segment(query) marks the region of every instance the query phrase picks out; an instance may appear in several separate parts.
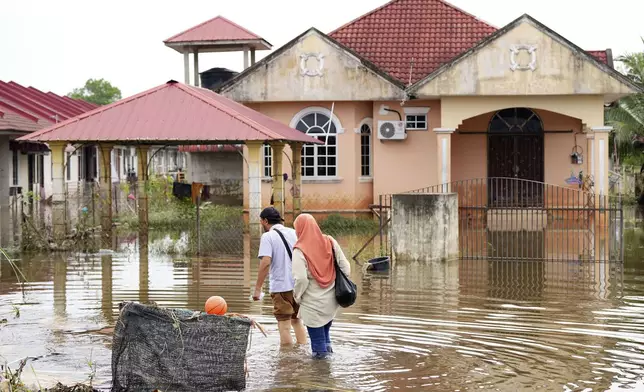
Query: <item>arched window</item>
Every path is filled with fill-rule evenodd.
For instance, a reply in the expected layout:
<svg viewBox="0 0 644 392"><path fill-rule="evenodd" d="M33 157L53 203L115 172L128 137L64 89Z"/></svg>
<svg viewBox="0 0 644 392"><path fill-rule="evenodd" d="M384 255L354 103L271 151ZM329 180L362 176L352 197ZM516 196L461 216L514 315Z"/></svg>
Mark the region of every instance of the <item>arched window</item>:
<svg viewBox="0 0 644 392"><path fill-rule="evenodd" d="M535 112L527 108L510 108L508 109L503 109L495 114L490 121L488 131L490 133L526 134L543 133L543 125L541 120Z"/></svg>
<svg viewBox="0 0 644 392"><path fill-rule="evenodd" d="M302 112L294 119L294 128L311 136L316 138L324 143L319 145L309 144L305 144L302 149L302 177L333 177L337 176L337 136L338 130L336 127L335 121L331 121L330 116L323 109L317 110L313 109Z"/></svg>
<svg viewBox="0 0 644 392"><path fill-rule="evenodd" d="M360 145L361 157L360 155L361 175L363 177L371 177L372 174L371 169L371 125L367 122L363 122L360 128Z"/></svg>

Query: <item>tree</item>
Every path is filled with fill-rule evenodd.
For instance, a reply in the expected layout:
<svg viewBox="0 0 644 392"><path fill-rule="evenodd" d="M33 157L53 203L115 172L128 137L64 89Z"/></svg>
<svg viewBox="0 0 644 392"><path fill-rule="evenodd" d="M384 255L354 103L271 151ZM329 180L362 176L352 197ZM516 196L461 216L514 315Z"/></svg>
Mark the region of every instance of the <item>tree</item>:
<svg viewBox="0 0 644 392"><path fill-rule="evenodd" d="M606 111L606 123L614 128L615 132L614 137L615 148L620 156L624 157L623 161L633 161L627 163L634 164L643 164L641 150L636 151L633 147L634 142L644 137L644 93L639 93L621 99ZM624 74L628 77L636 84L644 89L644 52L633 53L618 57L616 60L622 63ZM644 37L642 41L644 44Z"/></svg>
<svg viewBox="0 0 644 392"><path fill-rule="evenodd" d="M85 100L85 101L99 105L106 105L121 99L121 93L120 89L114 86L109 82L103 79L88 79L83 88L75 88L72 92L67 95L71 98Z"/></svg>

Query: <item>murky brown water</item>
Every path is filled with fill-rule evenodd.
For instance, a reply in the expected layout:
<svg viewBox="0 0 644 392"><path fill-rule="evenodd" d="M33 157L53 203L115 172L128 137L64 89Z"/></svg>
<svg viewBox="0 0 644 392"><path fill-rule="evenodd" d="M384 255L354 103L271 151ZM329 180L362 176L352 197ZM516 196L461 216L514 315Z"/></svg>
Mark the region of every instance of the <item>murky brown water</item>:
<svg viewBox="0 0 644 392"><path fill-rule="evenodd" d="M371 275L354 268L353 277L360 287L358 304L341 313L332 330L335 353L329 361L310 361L305 348L279 352L278 337L269 299L257 304L248 301L249 289L256 276L257 260L184 259L168 256L152 256L142 263L131 244L112 254L58 258L32 258L18 263L30 281L23 296L7 263L0 263L0 318L9 321L0 327L0 359L15 367L18 360L27 356L36 358L24 373L26 381L50 385L55 379L68 383L86 381L89 372L88 359L97 363L96 384L109 389L110 371L110 335L94 332L115 322L119 301L155 301L162 306L201 309L206 298L216 294L226 297L230 310L257 318L269 331L268 339L254 331L249 357L248 390L345 390L378 391L398 389L450 391L481 390L614 390L644 387L644 233L632 230L627 232L625 265L534 262L458 261L432 264L398 263L388 275ZM20 308L20 317L16 319L13 306Z"/></svg>

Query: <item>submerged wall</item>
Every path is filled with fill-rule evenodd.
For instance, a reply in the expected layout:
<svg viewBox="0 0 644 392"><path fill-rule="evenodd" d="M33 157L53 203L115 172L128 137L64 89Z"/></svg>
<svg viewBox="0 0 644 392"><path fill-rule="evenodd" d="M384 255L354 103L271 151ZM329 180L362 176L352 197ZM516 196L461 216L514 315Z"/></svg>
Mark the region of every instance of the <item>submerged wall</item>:
<svg viewBox="0 0 644 392"><path fill-rule="evenodd" d="M453 259L458 256L458 197L456 193L446 194L427 194L416 193L393 195L392 212L392 240L393 256L395 260L427 261Z"/></svg>
<svg viewBox="0 0 644 392"><path fill-rule="evenodd" d="M193 182L202 183L210 186L210 201L216 204L221 204L237 206L241 206L243 202L243 157L237 152L196 152L194 153L189 153L189 162L188 167L189 177L189 181Z"/></svg>

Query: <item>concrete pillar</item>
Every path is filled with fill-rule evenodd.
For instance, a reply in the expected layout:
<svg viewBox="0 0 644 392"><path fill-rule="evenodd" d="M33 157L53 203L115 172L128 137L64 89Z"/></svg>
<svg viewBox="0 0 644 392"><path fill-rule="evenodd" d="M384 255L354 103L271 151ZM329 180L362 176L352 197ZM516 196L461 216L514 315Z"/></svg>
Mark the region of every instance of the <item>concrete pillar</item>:
<svg viewBox="0 0 644 392"><path fill-rule="evenodd" d="M184 57L184 82L187 86L188 85L190 84L190 80L189 59L189 52L187 48L185 48L183 53Z"/></svg>
<svg viewBox="0 0 644 392"><path fill-rule="evenodd" d="M301 201L302 189L302 151L303 143L291 143L292 155L293 162L292 163L293 202L293 208L294 214L293 219L295 219L298 215L302 213L302 205Z"/></svg>
<svg viewBox="0 0 644 392"><path fill-rule="evenodd" d="M198 49L194 48L194 59L193 63L194 69L194 86L199 87L200 85L199 70L198 53Z"/></svg>
<svg viewBox="0 0 644 392"><path fill-rule="evenodd" d="M443 185L443 192L448 191L447 187L451 180L451 136L455 129L453 128L434 128L437 138L437 177L438 183Z"/></svg>
<svg viewBox="0 0 644 392"><path fill-rule="evenodd" d="M137 147L138 168L137 169L137 186L139 221L139 244L140 254L144 254L147 255L148 245L149 222L148 221L148 196L147 192L148 170L148 156L149 146L141 145Z"/></svg>
<svg viewBox="0 0 644 392"><path fill-rule="evenodd" d="M283 217L285 212L284 203L284 188L283 165L283 153L285 145L284 143L271 143L272 151L272 186L273 204Z"/></svg>
<svg viewBox="0 0 644 392"><path fill-rule="evenodd" d="M609 185L609 135L613 128L609 126L599 126L591 128L594 134L594 148L595 154L594 158L595 182L595 193L599 195L608 195Z"/></svg>
<svg viewBox="0 0 644 392"><path fill-rule="evenodd" d="M413 193L411 194L397 194L392 196L392 218L391 222L393 255L395 260L416 261L428 261L454 259L458 257L459 230L458 209L458 197L457 193L441 194L431 194Z"/></svg>
<svg viewBox="0 0 644 392"><path fill-rule="evenodd" d="M250 64L251 66L255 64L256 60L255 53L256 52L254 48L253 47L250 51Z"/></svg>
<svg viewBox="0 0 644 392"><path fill-rule="evenodd" d="M100 198L102 239L104 243L109 245L105 247L111 247L113 215L112 204L112 180L111 175L112 159L112 151L114 146L111 144L100 144L98 147L100 155L99 160L99 179Z"/></svg>
<svg viewBox="0 0 644 392"><path fill-rule="evenodd" d="M595 180L595 152L594 133L588 129L586 132L587 142L587 146L586 151L587 153L585 158L587 163L587 167L586 176L591 176L592 179Z"/></svg>
<svg viewBox="0 0 644 392"><path fill-rule="evenodd" d="M247 141L246 145L248 149L248 159L249 203L249 223L251 236L260 236L262 232L259 215L260 216L262 199L261 190L261 181L262 177L261 168L261 161L263 146L263 142L259 141Z"/></svg>
<svg viewBox="0 0 644 392"><path fill-rule="evenodd" d="M65 155L66 142L50 142L49 147L51 151L52 173L52 222L54 239L59 242L63 239L66 233L65 212Z"/></svg>
<svg viewBox="0 0 644 392"><path fill-rule="evenodd" d="M249 50L248 48L244 48L243 52L244 60L243 62L244 70L248 68L249 66Z"/></svg>

